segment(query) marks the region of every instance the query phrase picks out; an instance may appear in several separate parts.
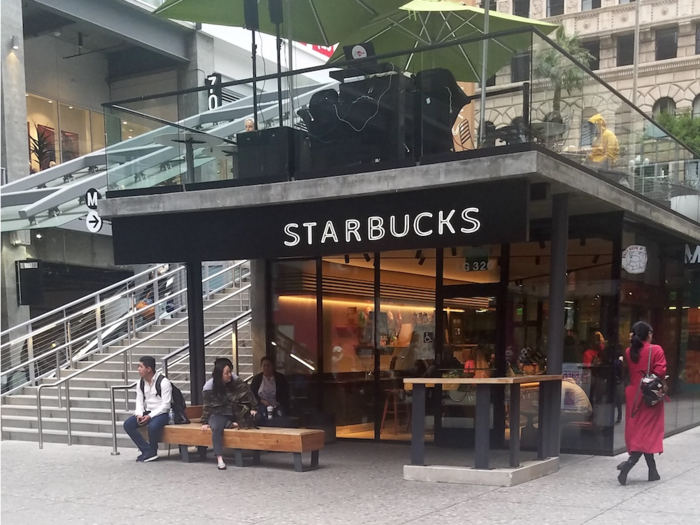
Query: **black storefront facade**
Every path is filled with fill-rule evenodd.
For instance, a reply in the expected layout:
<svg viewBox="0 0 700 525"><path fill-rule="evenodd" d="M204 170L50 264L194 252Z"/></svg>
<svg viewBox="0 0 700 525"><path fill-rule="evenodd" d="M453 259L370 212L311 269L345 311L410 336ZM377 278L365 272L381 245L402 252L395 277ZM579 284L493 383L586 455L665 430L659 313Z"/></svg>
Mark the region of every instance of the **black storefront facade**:
<svg viewBox="0 0 700 525"><path fill-rule="evenodd" d="M252 205L112 216L116 263L186 262L191 270L187 289L196 290L199 264L206 260L256 259L253 283L265 300L254 303L254 316L265 317L259 353L273 356L292 384L292 413L302 418L322 414L334 421L338 437L379 441L409 441L411 393L404 388L402 378L454 376L495 377L517 374L562 373L566 376L560 398L542 401L560 418L561 451L611 454L624 449L624 398L619 397L626 378L619 361L632 322L649 319L668 355L672 402L667 406L667 432L676 432L700 423L700 389L695 393L697 342L694 333L697 307L692 274L684 260L689 237L669 231L600 198L532 174L489 180L474 178L462 181L344 194L341 183L324 197L262 198ZM475 395L468 387L455 390L433 390L428 402L425 441L448 446L470 446L473 436ZM521 437L523 447L533 446L538 410L537 387L523 387ZM191 315L192 392L200 390L207 364L195 355L202 346L201 316ZM500 446L508 439L506 389L492 399L492 445ZM201 311L201 304L192 293L189 312ZM270 196L285 185L270 185Z"/></svg>

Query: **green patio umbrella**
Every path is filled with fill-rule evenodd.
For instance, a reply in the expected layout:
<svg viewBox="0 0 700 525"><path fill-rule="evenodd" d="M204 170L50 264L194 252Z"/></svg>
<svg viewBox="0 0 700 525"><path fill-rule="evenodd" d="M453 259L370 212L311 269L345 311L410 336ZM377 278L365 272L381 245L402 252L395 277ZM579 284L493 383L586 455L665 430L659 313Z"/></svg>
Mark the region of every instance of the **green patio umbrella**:
<svg viewBox="0 0 700 525"><path fill-rule="evenodd" d="M406 0L283 0L288 5L281 26L281 36L300 42L330 46L335 44L380 15L406 4ZM246 22L244 10L245 0L168 0L153 12L160 16L172 19L209 24L251 28ZM251 4L257 4L259 13L259 27L254 29L267 34L276 35L277 28L268 15L271 3L274 9L282 9L281 0L253 0Z"/></svg>
<svg viewBox="0 0 700 525"><path fill-rule="evenodd" d="M361 29L342 41L333 56L329 59L330 63L344 60L342 46L372 41L376 53L381 54L404 50L410 51L405 55L388 59L392 63L404 71L415 72L431 68L445 68L450 70L459 81L480 82L483 74L483 48L482 41L420 53L409 53L413 48L465 38L483 35L486 16L483 9L447 1L414 0L398 9L376 18ZM531 47L532 39L530 32L493 38L488 45L485 73L487 79L510 62L515 55ZM486 33L495 33L528 26L535 27L547 34L553 31L557 25L502 13L490 12Z"/></svg>
<svg viewBox="0 0 700 525"><path fill-rule="evenodd" d="M407 0L283 0L220 0L168 0L153 12L157 15L171 19L225 26L244 27L251 30L252 43L253 107L255 125L257 129L256 51L255 30L277 36L277 60L278 74L281 73L281 37L305 43L329 46L333 45L378 16L402 5ZM278 77L278 106L280 125L282 124L281 78Z"/></svg>

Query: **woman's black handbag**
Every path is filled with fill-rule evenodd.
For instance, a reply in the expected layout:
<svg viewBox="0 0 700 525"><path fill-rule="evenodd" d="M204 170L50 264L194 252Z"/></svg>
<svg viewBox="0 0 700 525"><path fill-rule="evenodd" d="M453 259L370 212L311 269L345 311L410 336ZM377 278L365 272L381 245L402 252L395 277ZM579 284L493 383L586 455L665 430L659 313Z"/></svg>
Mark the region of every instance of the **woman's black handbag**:
<svg viewBox="0 0 700 525"><path fill-rule="evenodd" d="M650 346L649 350L647 371L646 372L641 379L635 400L635 407L637 404L637 397L641 392L642 400L647 406L652 407L656 405L665 398L665 384L664 379L651 372L651 357L653 346ZM639 408L637 406L632 415L633 418Z"/></svg>

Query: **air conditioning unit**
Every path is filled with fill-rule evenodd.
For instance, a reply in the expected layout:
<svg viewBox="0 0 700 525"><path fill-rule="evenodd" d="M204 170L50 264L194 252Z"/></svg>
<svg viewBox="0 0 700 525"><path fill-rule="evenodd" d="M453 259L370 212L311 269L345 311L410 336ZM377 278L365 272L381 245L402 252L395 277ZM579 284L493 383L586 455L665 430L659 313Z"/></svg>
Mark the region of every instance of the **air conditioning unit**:
<svg viewBox="0 0 700 525"><path fill-rule="evenodd" d="M31 246L31 234L30 230L18 230L16 231L11 231L9 237L9 241L12 246Z"/></svg>

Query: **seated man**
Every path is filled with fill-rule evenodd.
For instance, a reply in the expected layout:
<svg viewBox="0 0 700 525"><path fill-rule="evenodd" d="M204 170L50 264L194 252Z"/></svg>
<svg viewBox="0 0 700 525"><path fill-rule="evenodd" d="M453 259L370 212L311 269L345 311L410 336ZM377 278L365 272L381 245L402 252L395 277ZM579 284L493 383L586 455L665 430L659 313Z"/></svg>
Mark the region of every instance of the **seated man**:
<svg viewBox="0 0 700 525"><path fill-rule="evenodd" d="M160 374L156 374L156 362L154 358L149 356L144 356L139 359L138 373L141 379L137 388L136 408L135 413L124 422L124 429L142 453L137 458L137 462L149 462L158 459L157 450L164 426L168 424L172 397L172 386L169 380ZM148 429L149 442L145 440L138 428L146 425Z"/></svg>

